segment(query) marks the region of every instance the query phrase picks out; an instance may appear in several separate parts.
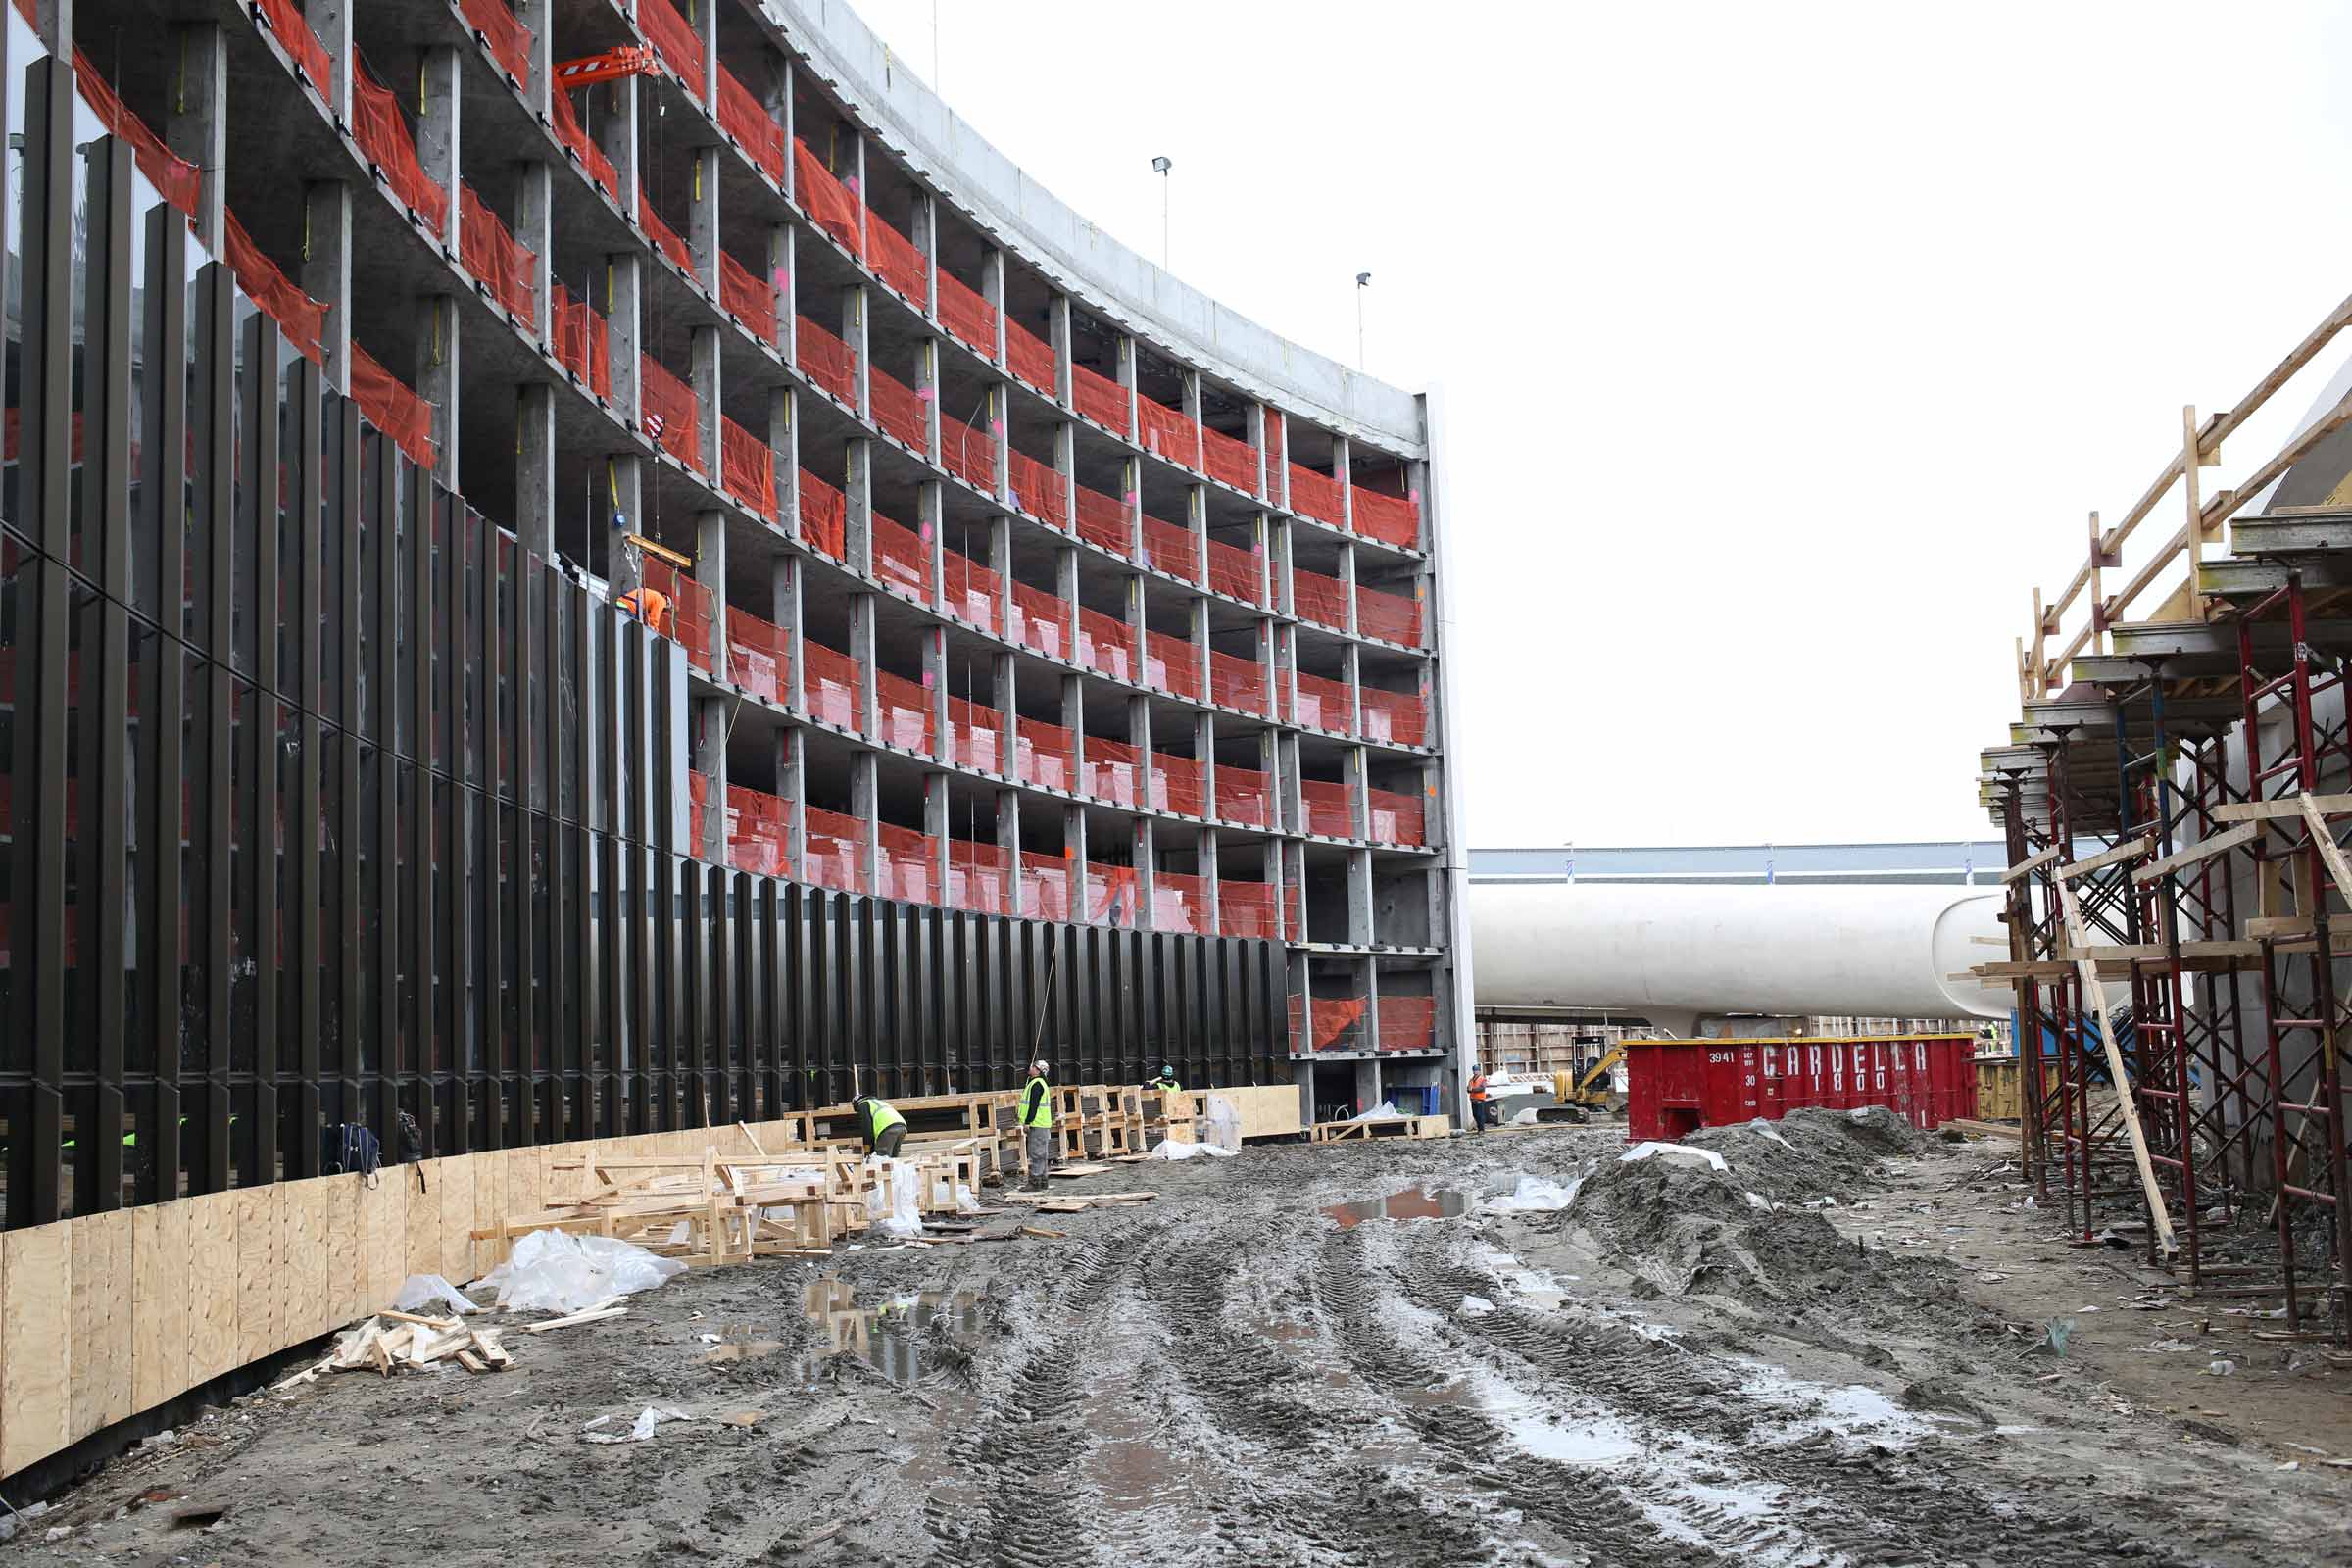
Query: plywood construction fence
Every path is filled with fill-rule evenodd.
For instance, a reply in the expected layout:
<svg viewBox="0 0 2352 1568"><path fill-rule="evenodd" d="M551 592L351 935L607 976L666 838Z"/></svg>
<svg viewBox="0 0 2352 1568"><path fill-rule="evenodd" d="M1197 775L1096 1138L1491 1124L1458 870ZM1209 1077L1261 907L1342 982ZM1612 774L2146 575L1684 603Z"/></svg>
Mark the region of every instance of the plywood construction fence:
<svg viewBox="0 0 2352 1568"><path fill-rule="evenodd" d="M105 1428L247 1364L334 1330L391 1302L407 1275L437 1273L463 1285L504 1261L509 1243L470 1235L569 1193L580 1178L549 1167L593 1158L747 1154L791 1144L807 1124L796 1119L500 1151L383 1167L372 1184L353 1174L286 1181L0 1232L0 1479Z"/></svg>

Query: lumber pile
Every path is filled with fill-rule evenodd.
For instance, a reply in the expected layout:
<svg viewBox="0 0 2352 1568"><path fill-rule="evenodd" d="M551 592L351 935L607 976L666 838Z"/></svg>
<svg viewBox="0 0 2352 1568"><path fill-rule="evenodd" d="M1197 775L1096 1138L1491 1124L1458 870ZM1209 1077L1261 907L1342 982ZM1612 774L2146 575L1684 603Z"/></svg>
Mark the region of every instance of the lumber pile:
<svg viewBox="0 0 2352 1568"><path fill-rule="evenodd" d="M1450 1136L1450 1118L1445 1114L1402 1116L1317 1123L1310 1128L1310 1142L1318 1144L1393 1138L1413 1139L1436 1139Z"/></svg>
<svg viewBox="0 0 2352 1568"><path fill-rule="evenodd" d="M1138 1091L1137 1110L1142 1131L1139 1152L1148 1152L1163 1142L1196 1143L1197 1097L1184 1091L1169 1095L1150 1086Z"/></svg>
<svg viewBox="0 0 2352 1568"><path fill-rule="evenodd" d="M442 1361L453 1361L473 1375L505 1371L514 1359L502 1342L503 1329L471 1327L460 1317L438 1317L385 1310L339 1336L335 1349L321 1361L274 1386L273 1393L316 1380L321 1372L371 1371L388 1378L397 1372L429 1371ZM612 1308L531 1327L526 1332L617 1315L620 1309Z"/></svg>

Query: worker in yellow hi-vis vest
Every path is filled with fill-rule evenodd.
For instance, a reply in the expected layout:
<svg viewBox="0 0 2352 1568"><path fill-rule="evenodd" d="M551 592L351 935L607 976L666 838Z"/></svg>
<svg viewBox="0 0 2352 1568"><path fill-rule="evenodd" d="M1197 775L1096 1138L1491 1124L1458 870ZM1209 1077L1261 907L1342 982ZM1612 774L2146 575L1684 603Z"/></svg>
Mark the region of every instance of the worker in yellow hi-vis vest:
<svg viewBox="0 0 2352 1568"><path fill-rule="evenodd" d="M1048 1063L1042 1059L1033 1062L1032 1076L1021 1093L1017 1105L1017 1120L1024 1131L1026 1165L1026 1191L1046 1191L1052 1158L1054 1118L1052 1091L1048 1079Z"/></svg>
<svg viewBox="0 0 2352 1568"><path fill-rule="evenodd" d="M904 1116L886 1102L866 1095L853 1102L853 1109L858 1113L859 1130L870 1152L884 1158L896 1158L907 1131Z"/></svg>

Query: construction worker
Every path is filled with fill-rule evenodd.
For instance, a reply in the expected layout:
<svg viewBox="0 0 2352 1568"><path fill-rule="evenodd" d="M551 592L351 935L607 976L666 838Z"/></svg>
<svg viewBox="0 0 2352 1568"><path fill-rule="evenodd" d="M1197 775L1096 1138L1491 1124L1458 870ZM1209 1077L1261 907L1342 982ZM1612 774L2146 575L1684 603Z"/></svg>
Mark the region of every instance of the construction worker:
<svg viewBox="0 0 2352 1568"><path fill-rule="evenodd" d="M884 1158L896 1158L907 1130L904 1116L886 1102L872 1096L862 1096L852 1102L858 1117L858 1125L869 1152Z"/></svg>
<svg viewBox="0 0 2352 1568"><path fill-rule="evenodd" d="M1153 1085L1162 1091L1163 1096L1173 1096L1183 1094L1183 1089L1174 1072L1172 1064L1163 1064Z"/></svg>
<svg viewBox="0 0 2352 1568"><path fill-rule="evenodd" d="M1053 1096L1048 1077L1048 1063L1042 1059L1033 1062L1032 1076L1023 1089L1017 1104L1017 1122L1025 1131L1026 1190L1034 1192L1045 1191L1048 1186L1047 1175L1053 1155Z"/></svg>
<svg viewBox="0 0 2352 1568"><path fill-rule="evenodd" d="M1474 1131L1483 1133L1491 1122L1491 1102L1487 1075L1482 1067L1476 1067L1467 1087L1474 1122Z"/></svg>
<svg viewBox="0 0 2352 1568"><path fill-rule="evenodd" d="M653 631L668 633L675 629L669 597L648 586L642 585L617 596L612 602L615 607L633 615Z"/></svg>

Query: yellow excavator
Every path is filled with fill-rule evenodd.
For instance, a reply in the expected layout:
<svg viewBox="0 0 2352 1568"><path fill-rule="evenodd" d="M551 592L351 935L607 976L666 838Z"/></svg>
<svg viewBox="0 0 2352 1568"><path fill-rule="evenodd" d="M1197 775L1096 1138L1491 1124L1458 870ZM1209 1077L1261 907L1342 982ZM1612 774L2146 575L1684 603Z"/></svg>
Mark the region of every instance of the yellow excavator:
<svg viewBox="0 0 2352 1568"><path fill-rule="evenodd" d="M1555 1101L1558 1105L1588 1112L1609 1110L1611 1102L1609 1085L1611 1070L1624 1060L1625 1049L1619 1044L1606 1052L1580 1077L1567 1070L1556 1071L1553 1076Z"/></svg>

